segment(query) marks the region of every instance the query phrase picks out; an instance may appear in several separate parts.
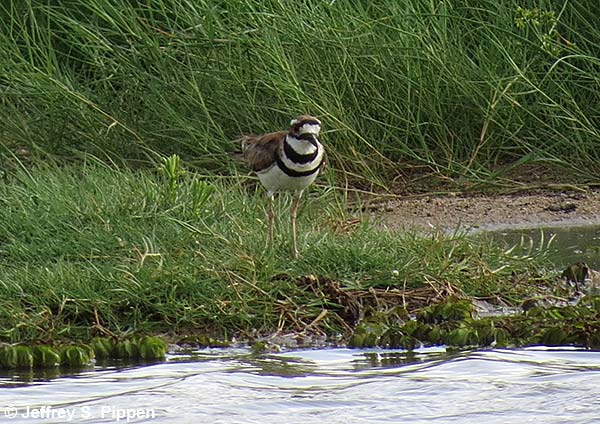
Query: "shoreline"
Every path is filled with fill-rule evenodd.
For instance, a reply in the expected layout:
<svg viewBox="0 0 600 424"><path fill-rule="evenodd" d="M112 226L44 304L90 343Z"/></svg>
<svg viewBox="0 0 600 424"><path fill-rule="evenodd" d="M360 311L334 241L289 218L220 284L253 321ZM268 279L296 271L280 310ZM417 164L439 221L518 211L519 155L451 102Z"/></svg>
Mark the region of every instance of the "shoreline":
<svg viewBox="0 0 600 424"><path fill-rule="evenodd" d="M492 231L514 229L525 229L539 227L551 227L600 225L600 191L595 190L586 192L534 193L507 195L487 195L427 196L420 198L393 199L377 204L375 208L369 208L372 215L380 217L382 226L391 230L425 229L462 230L469 232Z"/></svg>

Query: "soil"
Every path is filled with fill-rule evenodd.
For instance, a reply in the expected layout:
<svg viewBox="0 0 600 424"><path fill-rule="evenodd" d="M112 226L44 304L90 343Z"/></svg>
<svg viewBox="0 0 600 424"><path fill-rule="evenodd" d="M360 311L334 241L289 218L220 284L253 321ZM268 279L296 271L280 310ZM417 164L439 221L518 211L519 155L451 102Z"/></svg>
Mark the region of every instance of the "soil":
<svg viewBox="0 0 600 424"><path fill-rule="evenodd" d="M546 192L503 195L408 196L404 198L389 200L370 205L367 209L375 215L380 217L384 226L391 229L428 229L477 231L486 230L498 230L512 228L571 226L600 224L600 191L569 191L565 192Z"/></svg>

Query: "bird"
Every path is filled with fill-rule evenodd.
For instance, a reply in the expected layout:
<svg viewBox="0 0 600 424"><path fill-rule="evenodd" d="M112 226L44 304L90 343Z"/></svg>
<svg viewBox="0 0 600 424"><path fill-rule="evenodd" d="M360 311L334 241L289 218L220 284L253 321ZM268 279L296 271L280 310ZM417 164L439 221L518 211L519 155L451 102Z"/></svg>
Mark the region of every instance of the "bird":
<svg viewBox="0 0 600 424"><path fill-rule="evenodd" d="M269 227L269 242L273 244L274 232L274 194L281 192L292 192L294 196L290 210L292 237L292 251L294 258L299 258L299 252L297 244L296 224L297 212L302 195L305 189L314 182L319 174L323 171L325 160L325 150L318 137L321 129L321 121L312 115L301 115L292 119L288 130L279 131L256 136L250 135L241 137L242 157L246 163L256 174L261 184L267 191L269 206L267 214Z"/></svg>

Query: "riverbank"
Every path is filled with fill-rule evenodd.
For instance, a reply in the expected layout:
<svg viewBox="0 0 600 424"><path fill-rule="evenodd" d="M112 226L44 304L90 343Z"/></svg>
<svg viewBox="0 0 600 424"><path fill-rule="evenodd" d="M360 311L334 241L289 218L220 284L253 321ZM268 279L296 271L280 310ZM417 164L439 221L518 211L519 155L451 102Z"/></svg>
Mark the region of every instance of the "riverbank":
<svg viewBox="0 0 600 424"><path fill-rule="evenodd" d="M87 342L97 336L119 339L133 335L160 334L175 342L207 343L239 337L249 340L272 334L309 334L318 338L344 340L364 317L384 306L386 310L399 308L411 314L452 296L482 300L500 307L518 307L526 299L559 296L569 299L558 271L553 269L542 249L522 255L461 232L389 231L367 216L358 217L349 208L344 193L317 186L302 204L299 221L301 256L297 261L290 256L288 210L290 198L282 196L276 204L279 220L275 245L268 246L264 219L266 202L264 193L252 180L205 178L180 170L171 176L168 172L109 168L101 165L23 168L7 174L0 184L3 206L0 210L2 247L0 257L0 342L55 343Z"/></svg>

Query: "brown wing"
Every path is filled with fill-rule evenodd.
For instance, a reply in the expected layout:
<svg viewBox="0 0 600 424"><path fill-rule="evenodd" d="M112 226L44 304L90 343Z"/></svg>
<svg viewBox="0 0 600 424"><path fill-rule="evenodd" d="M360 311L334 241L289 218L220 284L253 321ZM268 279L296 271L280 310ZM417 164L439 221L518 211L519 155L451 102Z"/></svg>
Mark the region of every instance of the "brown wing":
<svg viewBox="0 0 600 424"><path fill-rule="evenodd" d="M281 131L258 136L246 136L241 139L242 143L243 158L253 171L260 171L269 167L275 162L277 151L288 132L286 131Z"/></svg>

